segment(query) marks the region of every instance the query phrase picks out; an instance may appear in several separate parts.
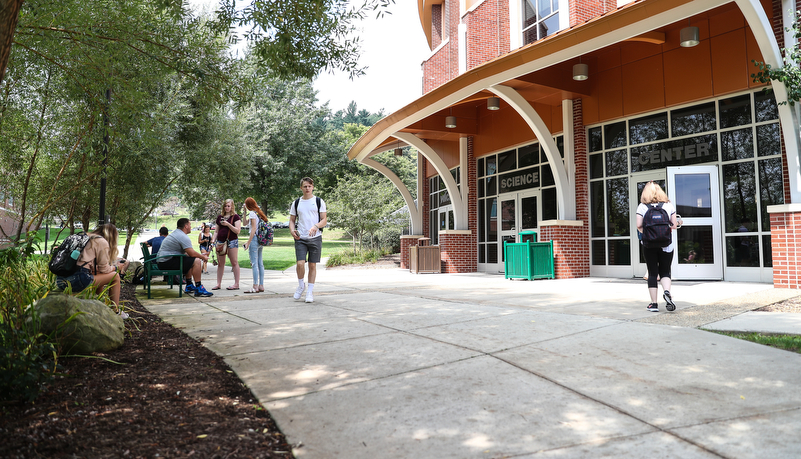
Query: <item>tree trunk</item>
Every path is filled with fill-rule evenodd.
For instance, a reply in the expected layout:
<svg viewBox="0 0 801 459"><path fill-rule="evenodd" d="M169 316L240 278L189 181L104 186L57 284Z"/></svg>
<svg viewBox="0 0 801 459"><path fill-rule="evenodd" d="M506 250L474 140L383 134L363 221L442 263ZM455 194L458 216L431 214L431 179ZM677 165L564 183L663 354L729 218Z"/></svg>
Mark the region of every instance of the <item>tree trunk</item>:
<svg viewBox="0 0 801 459"><path fill-rule="evenodd" d="M0 0L0 83L3 80L10 56L10 52L14 34L16 29L20 8L25 0Z"/></svg>

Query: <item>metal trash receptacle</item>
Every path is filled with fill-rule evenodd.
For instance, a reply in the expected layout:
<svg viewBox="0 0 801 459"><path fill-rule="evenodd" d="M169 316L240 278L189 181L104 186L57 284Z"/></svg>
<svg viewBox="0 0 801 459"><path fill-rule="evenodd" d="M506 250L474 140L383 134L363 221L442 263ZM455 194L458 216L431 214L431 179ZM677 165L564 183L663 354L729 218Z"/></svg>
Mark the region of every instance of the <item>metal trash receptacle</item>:
<svg viewBox="0 0 801 459"><path fill-rule="evenodd" d="M430 245L430 238L419 238L417 246L413 246L409 248L410 252L410 271L414 273L441 273L440 247L437 245Z"/></svg>
<svg viewBox="0 0 801 459"><path fill-rule="evenodd" d="M527 242L504 242L504 258L505 278L509 279L516 278L521 278L530 280L537 279L551 279L555 278L553 250L553 241L543 242L534 242L530 239L536 239L536 232L532 231L528 232L520 232L520 239L523 240L523 233L527 233Z"/></svg>
<svg viewBox="0 0 801 459"><path fill-rule="evenodd" d="M522 231L518 234L520 239L516 242L537 242L537 231L531 230L525 230L527 231Z"/></svg>

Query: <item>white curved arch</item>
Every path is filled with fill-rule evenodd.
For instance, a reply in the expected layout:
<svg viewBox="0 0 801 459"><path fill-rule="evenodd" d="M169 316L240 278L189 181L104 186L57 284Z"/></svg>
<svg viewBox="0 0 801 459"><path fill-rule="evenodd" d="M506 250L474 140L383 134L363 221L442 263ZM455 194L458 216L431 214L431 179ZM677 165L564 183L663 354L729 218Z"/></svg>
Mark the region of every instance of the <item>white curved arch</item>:
<svg viewBox="0 0 801 459"><path fill-rule="evenodd" d="M409 210L412 225L411 234L422 234L422 216L419 208L415 203L414 199L406 186L395 173L385 166L370 158L364 158L361 163L376 170L389 179L400 192Z"/></svg>
<svg viewBox="0 0 801 459"><path fill-rule="evenodd" d="M766 64L776 68L783 67L783 60L771 24L758 0L735 0L744 16L756 40ZM787 104L778 106L781 125L784 139L789 172L791 202L796 203L801 202L801 158L799 158L801 139L798 113ZM786 101L788 96L784 84L777 81L772 81L772 87L777 102Z"/></svg>
<svg viewBox="0 0 801 459"><path fill-rule="evenodd" d="M447 166L437 153L426 143L415 135L407 133L398 132L392 135L417 149L433 166L443 181L449 194L454 210L455 223L454 229L461 230L465 230L469 229L468 218L467 212L457 185Z"/></svg>
<svg viewBox="0 0 801 459"><path fill-rule="evenodd" d="M552 135L539 115L527 100L520 95L517 91L510 87L502 85L495 85L487 88L510 104L527 123L543 146L551 168L557 188L557 218L563 220L575 220L576 216L575 188L568 179L566 169Z"/></svg>

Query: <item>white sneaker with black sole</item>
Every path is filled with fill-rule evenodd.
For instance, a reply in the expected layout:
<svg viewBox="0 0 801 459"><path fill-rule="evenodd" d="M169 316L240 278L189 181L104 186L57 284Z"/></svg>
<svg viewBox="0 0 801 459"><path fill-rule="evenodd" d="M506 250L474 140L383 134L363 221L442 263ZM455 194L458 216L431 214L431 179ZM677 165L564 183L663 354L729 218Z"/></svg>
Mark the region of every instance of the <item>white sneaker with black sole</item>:
<svg viewBox="0 0 801 459"><path fill-rule="evenodd" d="M306 296L305 301L307 303L313 303L314 300L312 292L308 292Z"/></svg>

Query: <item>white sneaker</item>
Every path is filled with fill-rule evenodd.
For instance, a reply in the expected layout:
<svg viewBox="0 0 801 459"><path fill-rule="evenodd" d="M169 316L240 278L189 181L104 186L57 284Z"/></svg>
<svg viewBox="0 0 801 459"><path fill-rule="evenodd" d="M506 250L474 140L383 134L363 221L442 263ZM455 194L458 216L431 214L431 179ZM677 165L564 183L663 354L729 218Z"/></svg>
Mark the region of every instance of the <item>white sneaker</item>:
<svg viewBox="0 0 801 459"><path fill-rule="evenodd" d="M118 315L124 320L129 318L129 316L126 312L122 311L120 311Z"/></svg>
<svg viewBox="0 0 801 459"><path fill-rule="evenodd" d="M312 292L308 292L306 296L305 301L307 303L313 303L314 300Z"/></svg>
<svg viewBox="0 0 801 459"><path fill-rule="evenodd" d="M301 285L299 285L294 294L294 299L300 299L305 289L305 284Z"/></svg>

